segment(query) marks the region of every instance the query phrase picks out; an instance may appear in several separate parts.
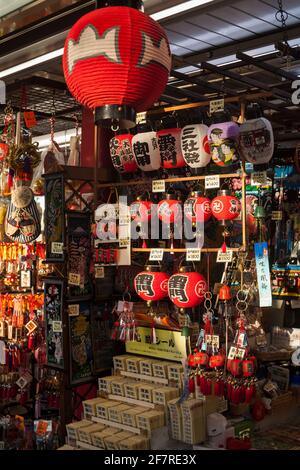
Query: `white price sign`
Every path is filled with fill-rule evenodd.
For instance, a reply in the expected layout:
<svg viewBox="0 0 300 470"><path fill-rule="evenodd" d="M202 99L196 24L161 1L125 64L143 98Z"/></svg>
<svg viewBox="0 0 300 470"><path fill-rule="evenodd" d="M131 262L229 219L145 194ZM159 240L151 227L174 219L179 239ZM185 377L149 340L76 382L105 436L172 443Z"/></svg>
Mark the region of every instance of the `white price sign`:
<svg viewBox="0 0 300 470"><path fill-rule="evenodd" d="M233 258L233 252L231 250L227 250L224 254L221 250L219 250L217 256L217 261L218 263L222 263L231 262Z"/></svg>
<svg viewBox="0 0 300 470"><path fill-rule="evenodd" d="M79 274L73 273L69 273L68 283L69 285L80 286L81 284L81 279Z"/></svg>
<svg viewBox="0 0 300 470"><path fill-rule="evenodd" d="M265 185L267 184L267 175L266 171L262 171L260 172L253 172L251 175L251 184L252 186Z"/></svg>
<svg viewBox="0 0 300 470"><path fill-rule="evenodd" d="M201 259L201 249L199 248L188 248L186 254L186 261L200 261Z"/></svg>
<svg viewBox="0 0 300 470"><path fill-rule="evenodd" d="M166 189L165 184L165 180L153 180L152 185L152 192L165 192Z"/></svg>
<svg viewBox="0 0 300 470"><path fill-rule="evenodd" d="M151 249L149 260L152 261L161 261L163 260L164 250L162 249Z"/></svg>
<svg viewBox="0 0 300 470"><path fill-rule="evenodd" d="M98 279L103 279L104 277L104 267L102 266L95 266L95 278Z"/></svg>
<svg viewBox="0 0 300 470"><path fill-rule="evenodd" d="M52 242L51 245L51 253L56 254L63 254L63 243L57 242Z"/></svg>
<svg viewBox="0 0 300 470"><path fill-rule="evenodd" d="M60 321L53 321L52 324L52 329L54 333L61 333L62 331L62 322Z"/></svg>
<svg viewBox="0 0 300 470"><path fill-rule="evenodd" d="M224 111L224 99L219 99L217 100L211 100L210 103L209 110L210 114L212 114L218 112Z"/></svg>
<svg viewBox="0 0 300 470"><path fill-rule="evenodd" d="M211 175L205 177L205 189L209 189L218 188L220 187L220 179L219 175Z"/></svg>
<svg viewBox="0 0 300 470"><path fill-rule="evenodd" d="M72 304L68 306L68 312L69 316L79 316L79 304Z"/></svg>

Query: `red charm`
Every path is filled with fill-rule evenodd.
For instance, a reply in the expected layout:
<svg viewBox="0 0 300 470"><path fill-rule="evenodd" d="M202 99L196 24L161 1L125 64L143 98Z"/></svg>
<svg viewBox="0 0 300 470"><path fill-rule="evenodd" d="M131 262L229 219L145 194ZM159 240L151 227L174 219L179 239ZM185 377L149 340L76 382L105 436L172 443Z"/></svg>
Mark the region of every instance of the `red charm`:
<svg viewBox="0 0 300 470"><path fill-rule="evenodd" d="M159 24L147 15L133 8L121 6L97 9L83 16L71 29L65 43L63 62L65 78L68 87L75 99L85 106L96 110L96 123L105 122L110 124L114 120L119 121L120 128L127 128L135 126L135 112L146 111L161 95L167 83L171 66L171 55L167 37L165 32ZM124 105L128 112L120 115L121 109Z"/></svg>
<svg viewBox="0 0 300 470"><path fill-rule="evenodd" d="M205 367L208 365L209 361L209 356L204 352L200 351L195 353L195 365L203 366Z"/></svg>
<svg viewBox="0 0 300 470"><path fill-rule="evenodd" d="M158 142L161 158L163 168L170 169L174 168L178 168L186 166L181 149L181 129L177 128L170 129L159 130L157 133L158 138Z"/></svg>
<svg viewBox="0 0 300 470"><path fill-rule="evenodd" d="M188 383L189 388L189 392L192 393L196 392L195 391L195 381L194 377L190 377L189 380L189 385Z"/></svg>
<svg viewBox="0 0 300 470"><path fill-rule="evenodd" d="M200 273L196 272L180 272L170 277L168 284L168 288L169 296L171 300L177 307L184 308L191 308L195 307L203 302L204 298L204 294L207 290L207 284L206 280Z"/></svg>
<svg viewBox="0 0 300 470"><path fill-rule="evenodd" d="M216 219L224 223L225 221L229 220L233 220L238 217L239 213L240 213L241 207L239 199L232 195L226 190L222 190L218 192L218 196L213 199L211 203L211 207L212 213Z"/></svg>
<svg viewBox="0 0 300 470"><path fill-rule="evenodd" d="M132 149L132 140L133 136L130 134L124 134L120 135L117 135L112 138L109 143L110 149L110 155L114 166L116 170L120 173L131 173L137 171L137 166Z"/></svg>
<svg viewBox="0 0 300 470"><path fill-rule="evenodd" d="M211 356L209 362L209 367L212 368L223 368L225 363L225 360L226 358L224 354L218 354Z"/></svg>
<svg viewBox="0 0 300 470"><path fill-rule="evenodd" d="M159 272L159 267L153 266L148 266L146 271L141 272L135 277L134 282L134 286L137 293L143 300L148 301L159 301L168 296L168 285L169 275L163 272ZM157 269L157 271L154 270Z"/></svg>
<svg viewBox="0 0 300 470"><path fill-rule="evenodd" d="M210 200L199 192L192 192L190 197L185 201L184 206L184 213L188 220L189 220L193 223L202 222L207 222L210 218L212 213L210 205Z"/></svg>

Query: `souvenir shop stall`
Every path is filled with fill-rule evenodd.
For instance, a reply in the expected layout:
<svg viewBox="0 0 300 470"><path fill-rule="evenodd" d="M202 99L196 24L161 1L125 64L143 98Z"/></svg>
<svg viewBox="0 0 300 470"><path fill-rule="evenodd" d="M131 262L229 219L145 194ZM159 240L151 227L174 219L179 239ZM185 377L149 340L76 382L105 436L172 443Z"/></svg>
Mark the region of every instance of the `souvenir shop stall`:
<svg viewBox="0 0 300 470"><path fill-rule="evenodd" d="M62 152L55 140L55 112L49 120L50 144L42 153L34 142L28 112L6 106L0 141L1 182L0 195L0 442L4 449L112 450L217 450L300 449L300 322L299 213L300 147L293 138L290 146L276 137L271 113L264 113L264 92L228 93L225 85L208 85L218 92L214 99L194 100L168 105L162 100L171 73L175 77L167 34L157 22L140 10L140 1L112 2L81 17L70 30L64 45L63 64L65 83L74 99L89 110L94 135L78 137L68 156ZM83 148L93 147L93 164L86 167Z"/></svg>

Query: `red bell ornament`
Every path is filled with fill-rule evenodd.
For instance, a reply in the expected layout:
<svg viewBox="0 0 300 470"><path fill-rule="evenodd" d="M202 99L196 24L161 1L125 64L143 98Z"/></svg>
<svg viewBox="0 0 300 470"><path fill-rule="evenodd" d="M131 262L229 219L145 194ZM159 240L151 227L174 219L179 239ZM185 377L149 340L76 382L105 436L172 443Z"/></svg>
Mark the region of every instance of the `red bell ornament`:
<svg viewBox="0 0 300 470"><path fill-rule="evenodd" d="M194 168L202 168L208 165L211 159L210 149L207 135L208 127L203 124L192 124L184 127L181 132L181 148L184 160L189 167Z"/></svg>
<svg viewBox="0 0 300 470"><path fill-rule="evenodd" d="M109 143L110 150L110 154L113 165L119 173L131 173L137 171L137 166L132 149L132 140L133 136L130 134L120 134L122 135L117 135L112 138Z"/></svg>
<svg viewBox="0 0 300 470"><path fill-rule="evenodd" d="M144 200L140 197L138 197L136 201L133 202L130 206L130 214L133 221L144 223L150 221L151 217L151 214L152 202L147 200Z"/></svg>
<svg viewBox="0 0 300 470"><path fill-rule="evenodd" d="M225 364L226 356L223 354L214 354L216 355L212 355L209 360L209 367L213 369L216 368L223 368Z"/></svg>
<svg viewBox="0 0 300 470"><path fill-rule="evenodd" d="M161 160L159 148L158 144L157 133L153 131L145 132L139 133L134 136L132 140L132 146L135 159L137 165L141 170L146 172L150 171L154 171L158 170L161 166Z"/></svg>
<svg viewBox="0 0 300 470"><path fill-rule="evenodd" d="M172 128L170 129L164 129L157 132L159 148L160 152L161 160L163 168L167 169L180 168L186 166L185 160L184 160L181 148L181 128Z"/></svg>
<svg viewBox="0 0 300 470"><path fill-rule="evenodd" d="M150 265L146 267L146 270L140 273L136 276L134 280L134 284L135 290L139 297L146 301L159 301L168 296L168 281L170 276L165 273L160 271L160 267L156 266L150 266Z"/></svg>
<svg viewBox="0 0 300 470"><path fill-rule="evenodd" d="M147 15L137 9L124 6L110 6L95 10L80 18L71 29L65 43L63 62L65 80L70 91L77 101L83 105L95 110L95 123L110 127L112 123L120 128L128 129L135 126L136 112L145 111L160 97L167 83L171 66L171 55L167 35L161 26Z"/></svg>
<svg viewBox="0 0 300 470"><path fill-rule="evenodd" d="M233 220L239 216L241 209L241 205L239 199L234 196L227 190L219 190L217 197L214 198L211 203L211 208L213 216L218 220L222 222L222 225L225 225L225 222L228 221Z"/></svg>
<svg viewBox="0 0 300 470"><path fill-rule="evenodd" d="M158 217L163 223L170 224L174 224L182 215L182 206L181 201L175 198L174 193L167 193L164 199L159 202L157 206L157 211Z"/></svg>
<svg viewBox="0 0 300 470"><path fill-rule="evenodd" d="M182 308L192 308L202 303L204 299L204 295L207 290L207 283L205 278L200 273L192 271L187 267L181 267L180 272L171 276L168 283L168 290L169 296L171 300L177 307Z"/></svg>
<svg viewBox="0 0 300 470"><path fill-rule="evenodd" d="M210 201L208 197L203 196L200 191L193 191L185 202L184 205L184 213L188 220L190 220L194 225L198 222L207 222L210 218L212 213L210 205Z"/></svg>
<svg viewBox="0 0 300 470"><path fill-rule="evenodd" d="M195 353L195 365L198 366L203 367L207 367L209 363L209 358L208 354L202 351L199 351Z"/></svg>
<svg viewBox="0 0 300 470"><path fill-rule="evenodd" d="M219 300L222 301L227 301L231 300L232 296L231 295L231 291L229 286L227 285L222 285L219 291Z"/></svg>

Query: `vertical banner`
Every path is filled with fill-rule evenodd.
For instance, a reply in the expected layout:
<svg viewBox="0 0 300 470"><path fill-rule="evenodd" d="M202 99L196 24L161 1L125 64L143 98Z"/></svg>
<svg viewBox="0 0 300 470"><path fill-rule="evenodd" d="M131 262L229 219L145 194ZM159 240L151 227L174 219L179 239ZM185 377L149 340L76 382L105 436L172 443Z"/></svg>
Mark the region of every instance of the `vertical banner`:
<svg viewBox="0 0 300 470"><path fill-rule="evenodd" d="M268 247L266 241L261 243L256 243L254 244L256 264L258 285L259 291L259 307L267 307L272 306L272 300L271 283L269 265L268 251Z"/></svg>

